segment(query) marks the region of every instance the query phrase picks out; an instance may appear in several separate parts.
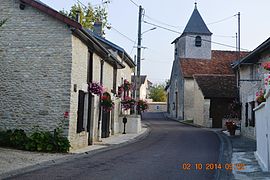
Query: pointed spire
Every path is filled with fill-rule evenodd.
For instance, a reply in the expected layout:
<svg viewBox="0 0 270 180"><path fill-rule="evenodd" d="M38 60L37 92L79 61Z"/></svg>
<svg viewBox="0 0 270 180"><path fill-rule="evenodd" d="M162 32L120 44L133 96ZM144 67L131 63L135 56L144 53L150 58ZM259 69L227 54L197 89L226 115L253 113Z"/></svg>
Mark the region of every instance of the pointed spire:
<svg viewBox="0 0 270 180"><path fill-rule="evenodd" d="M183 32L184 33L192 33L203 34L210 35L212 34L209 30L207 26L201 16L197 8L197 2L195 2L195 7L193 12Z"/></svg>

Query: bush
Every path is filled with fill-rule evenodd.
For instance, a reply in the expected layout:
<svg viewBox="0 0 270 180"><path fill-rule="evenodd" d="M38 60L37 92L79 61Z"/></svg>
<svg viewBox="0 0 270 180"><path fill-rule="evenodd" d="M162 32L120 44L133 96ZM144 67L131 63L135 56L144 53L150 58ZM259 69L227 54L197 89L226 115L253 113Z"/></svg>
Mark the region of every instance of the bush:
<svg viewBox="0 0 270 180"><path fill-rule="evenodd" d="M62 136L61 132L59 129L55 129L53 134L47 131L48 132L34 132L29 138L23 130L17 130L17 129L12 132L13 131L9 130L5 132L0 132L0 146L5 147L9 147L24 150L32 151L49 152L60 152L64 153L69 151L70 145L70 144L67 138Z"/></svg>

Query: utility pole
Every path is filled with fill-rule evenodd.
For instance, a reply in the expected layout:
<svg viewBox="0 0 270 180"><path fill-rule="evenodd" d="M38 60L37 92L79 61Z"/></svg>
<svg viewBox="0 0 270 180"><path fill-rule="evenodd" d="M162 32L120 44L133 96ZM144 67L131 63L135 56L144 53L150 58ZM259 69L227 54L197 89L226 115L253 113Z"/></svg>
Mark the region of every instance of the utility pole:
<svg viewBox="0 0 270 180"><path fill-rule="evenodd" d="M238 47L239 59L240 61L240 12L238 12Z"/></svg>
<svg viewBox="0 0 270 180"><path fill-rule="evenodd" d="M237 76L237 83L238 97L240 98L240 57L241 59L240 52L240 12L238 12L238 34L237 33L238 37L238 48L237 46L238 50L238 58L237 63L238 61ZM240 101L240 99L238 100Z"/></svg>
<svg viewBox="0 0 270 180"><path fill-rule="evenodd" d="M238 19L238 35L237 33L238 37L237 35L238 39L238 44L237 49L238 53L237 51L237 57L238 67L237 70L238 68L237 73L237 86L239 91L240 85L240 63L239 65L240 61L240 57L241 59L240 54L240 12L237 13Z"/></svg>
<svg viewBox="0 0 270 180"><path fill-rule="evenodd" d="M139 100L140 98L140 77L141 61L141 38L142 40L141 35L142 37L141 31L142 15L142 10L143 10L142 6L139 6L139 10L138 27L138 35L137 52L137 70L136 87L136 99Z"/></svg>

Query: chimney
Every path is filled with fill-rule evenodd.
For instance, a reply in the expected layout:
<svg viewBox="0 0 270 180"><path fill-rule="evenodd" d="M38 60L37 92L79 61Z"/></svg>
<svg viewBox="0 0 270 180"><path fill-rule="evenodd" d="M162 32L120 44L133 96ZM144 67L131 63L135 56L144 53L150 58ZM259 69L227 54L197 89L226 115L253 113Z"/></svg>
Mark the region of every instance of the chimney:
<svg viewBox="0 0 270 180"><path fill-rule="evenodd" d="M80 22L80 11L76 11L76 20L79 24Z"/></svg>
<svg viewBox="0 0 270 180"><path fill-rule="evenodd" d="M102 28L102 22L98 22L100 21L96 22L95 21L93 28L93 32L97 35L102 36L103 35Z"/></svg>

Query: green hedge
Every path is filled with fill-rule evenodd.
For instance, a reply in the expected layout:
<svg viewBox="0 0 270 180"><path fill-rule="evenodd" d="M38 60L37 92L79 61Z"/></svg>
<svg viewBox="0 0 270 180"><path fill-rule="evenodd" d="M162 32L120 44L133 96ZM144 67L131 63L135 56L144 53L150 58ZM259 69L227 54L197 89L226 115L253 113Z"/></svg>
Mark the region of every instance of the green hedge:
<svg viewBox="0 0 270 180"><path fill-rule="evenodd" d="M47 152L59 152L63 153L68 152L70 147L70 143L69 140L61 135L61 131L58 129L54 129L54 133L46 132L36 132L29 136L28 137L24 131L25 130L19 130L17 129L13 131L9 130L5 131L0 131L0 146L5 147L9 147L17 149L32 151Z"/></svg>

